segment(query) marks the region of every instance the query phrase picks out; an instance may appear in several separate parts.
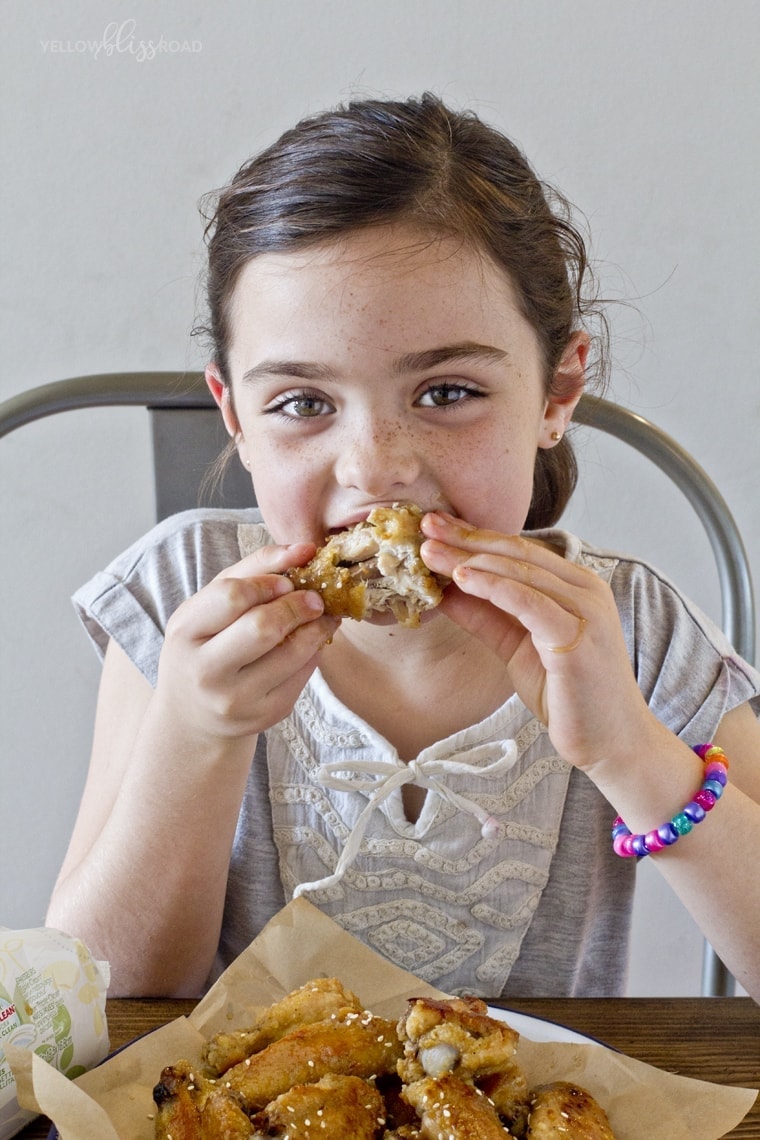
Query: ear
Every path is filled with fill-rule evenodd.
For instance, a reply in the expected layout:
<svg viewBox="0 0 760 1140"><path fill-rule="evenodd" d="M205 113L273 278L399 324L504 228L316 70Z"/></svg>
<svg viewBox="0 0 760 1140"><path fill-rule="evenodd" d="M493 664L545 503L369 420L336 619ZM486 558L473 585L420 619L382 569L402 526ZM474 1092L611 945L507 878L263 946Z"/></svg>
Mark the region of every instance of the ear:
<svg viewBox="0 0 760 1140"><path fill-rule="evenodd" d="M205 373L206 382L214 400L221 412L224 425L230 437L234 439L240 431L232 400L230 388L221 378L217 365L212 363L206 366Z"/></svg>
<svg viewBox="0 0 760 1140"><path fill-rule="evenodd" d="M585 371L590 341L589 335L581 330L572 334L565 348L552 380L551 391L545 407L539 437L539 448L552 448L561 440L569 425L576 407L583 393L585 385Z"/></svg>
<svg viewBox="0 0 760 1140"><path fill-rule="evenodd" d="M230 386L223 381L216 363L210 363L205 370L205 377L207 385L216 403L220 410L225 427L236 447L243 466L249 469L249 460L247 456L245 442L235 410Z"/></svg>

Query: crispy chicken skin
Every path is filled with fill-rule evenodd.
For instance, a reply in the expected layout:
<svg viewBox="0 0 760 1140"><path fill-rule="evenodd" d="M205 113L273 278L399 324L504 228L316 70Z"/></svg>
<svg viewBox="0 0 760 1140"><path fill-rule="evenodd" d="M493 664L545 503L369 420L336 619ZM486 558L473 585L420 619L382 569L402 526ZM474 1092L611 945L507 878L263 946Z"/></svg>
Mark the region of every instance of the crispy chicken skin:
<svg viewBox="0 0 760 1140"><path fill-rule="evenodd" d="M200 1136L200 1109L193 1092L195 1088L190 1064L186 1061L179 1061L176 1065L164 1067L158 1083L154 1088L153 1095L157 1110L155 1117L155 1133L157 1140L173 1137L177 1140L197 1140Z"/></svg>
<svg viewBox="0 0 760 1140"><path fill-rule="evenodd" d="M394 1072L402 1053L394 1022L364 1013L350 1014L344 1021L332 1020L303 1026L227 1071L223 1079L223 1085L238 1094L249 1112L258 1111L296 1084L313 1083L330 1073L357 1076L366 1078Z"/></svg>
<svg viewBox="0 0 760 1140"><path fill-rule="evenodd" d="M153 1095L157 1110L155 1116L155 1140L245 1140L252 1135L252 1126L238 1099L227 1090L219 1089L213 1081L206 1080L187 1061L183 1060L162 1070L160 1081L154 1088Z"/></svg>
<svg viewBox="0 0 760 1140"><path fill-rule="evenodd" d="M615 1140L606 1113L588 1091L569 1082L558 1081L535 1088L533 1092L526 1140Z"/></svg>
<svg viewBox="0 0 760 1140"><path fill-rule="evenodd" d="M492 1100L499 1113L510 1121L522 1120L527 1112L528 1086L514 1055L519 1036L509 1025L488 1016L486 1004L478 998L441 1000L411 999L406 1014L399 1020L398 1035L404 1045L404 1058L397 1069L405 1084L427 1077L440 1078L450 1074L475 1084Z"/></svg>
<svg viewBox="0 0 760 1140"><path fill-rule="evenodd" d="M213 1089L206 1097L200 1116L200 1140L249 1140L256 1135L250 1118L237 1101L229 1092L221 1089Z"/></svg>
<svg viewBox="0 0 760 1140"><path fill-rule="evenodd" d="M204 1046L203 1059L210 1072L218 1075L301 1026L328 1019L334 1015L341 1017L350 1012L362 1012L363 1006L358 997L347 989L335 978L318 978L293 991L280 1001L267 1008L250 1028L238 1032L217 1034Z"/></svg>
<svg viewBox="0 0 760 1140"><path fill-rule="evenodd" d="M298 589L316 589L323 597L326 614L362 620L376 612L391 612L401 624L412 627L419 625L419 614L438 605L442 597L441 580L429 570L420 557L422 511L414 505L395 504L391 507L378 507L371 511L367 519L344 531L329 535L308 565L290 570L287 575Z"/></svg>
<svg viewBox="0 0 760 1140"><path fill-rule="evenodd" d="M353 1140L374 1140L383 1136L386 1120L384 1101L374 1086L358 1077L329 1074L315 1084L297 1085L278 1097L252 1119L254 1140L314 1140L318 1137L344 1137Z"/></svg>
<svg viewBox="0 0 760 1140"><path fill-rule="evenodd" d="M404 1095L420 1116L420 1135L427 1140L502 1140L512 1134L501 1123L498 1113L487 1097L468 1082L448 1074L437 1080L425 1078L407 1086Z"/></svg>

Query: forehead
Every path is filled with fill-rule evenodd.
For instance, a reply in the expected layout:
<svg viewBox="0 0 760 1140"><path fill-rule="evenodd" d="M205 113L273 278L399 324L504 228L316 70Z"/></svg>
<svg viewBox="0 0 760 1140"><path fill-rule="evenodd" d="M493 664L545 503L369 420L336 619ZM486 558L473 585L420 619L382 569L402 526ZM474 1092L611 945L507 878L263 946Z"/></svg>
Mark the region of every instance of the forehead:
<svg viewBox="0 0 760 1140"><path fill-rule="evenodd" d="M362 350L400 352L430 348L433 344L472 340L517 349L532 351L538 344L531 325L523 318L512 281L494 260L463 239L403 225L366 228L299 251L261 254L245 263L229 305L231 358L249 357L260 352L293 352Z"/></svg>
<svg viewBox="0 0 760 1140"><path fill-rule="evenodd" d="M517 295L510 277L490 256L458 237L438 234L401 224L365 228L297 251L260 254L248 261L241 271L231 299L230 314L233 324L246 318L252 307L270 310L281 304L320 305L334 314L367 302L390 312L406 309L412 301L416 310L427 307L437 310L480 307L518 309Z"/></svg>

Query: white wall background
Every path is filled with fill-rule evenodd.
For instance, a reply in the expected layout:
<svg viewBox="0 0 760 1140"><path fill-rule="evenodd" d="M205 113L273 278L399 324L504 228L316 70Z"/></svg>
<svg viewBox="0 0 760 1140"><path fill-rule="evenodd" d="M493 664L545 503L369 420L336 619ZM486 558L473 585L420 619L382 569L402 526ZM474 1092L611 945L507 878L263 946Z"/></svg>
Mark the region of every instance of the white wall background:
<svg viewBox="0 0 760 1140"><path fill-rule="evenodd" d="M758 326L760 259L757 224L760 4L749 0L406 0L362 3L340 0L185 0L110 2L99 0L4 0L0 41L2 190L2 361L0 399L49 380L91 372L201 366L202 353L188 335L197 313L202 241L196 202L295 119L358 93L404 96L431 87L453 103L473 106L524 146L542 176L558 183L589 217L606 294L633 302L616 308L613 395L675 434L716 480L743 530L755 573L760 565ZM0 445L0 500L3 552L0 574L1 764L0 923L14 927L39 924L66 844L86 770L98 667L68 605L71 591L153 521L148 429L140 411L103 411L62 416L27 428ZM700 604L719 617L718 588L707 545L677 494L610 445L581 438L586 480L568 523L593 541L644 554L663 566ZM632 993L698 993L702 944L690 922L647 867L631 987ZM142 59L140 40L169 48Z"/></svg>

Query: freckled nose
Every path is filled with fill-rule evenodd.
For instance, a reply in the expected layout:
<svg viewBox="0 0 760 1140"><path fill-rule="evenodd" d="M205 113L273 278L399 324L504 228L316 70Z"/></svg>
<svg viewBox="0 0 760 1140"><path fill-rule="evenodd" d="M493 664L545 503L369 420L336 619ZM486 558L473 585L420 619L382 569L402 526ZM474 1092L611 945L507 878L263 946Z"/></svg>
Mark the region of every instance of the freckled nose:
<svg viewBox="0 0 760 1140"><path fill-rule="evenodd" d="M400 426L395 424L385 424L367 432L360 432L345 441L336 466L336 476L342 485L354 487L371 496L379 497L394 487L410 485L418 477L420 469L419 459L411 441Z"/></svg>

